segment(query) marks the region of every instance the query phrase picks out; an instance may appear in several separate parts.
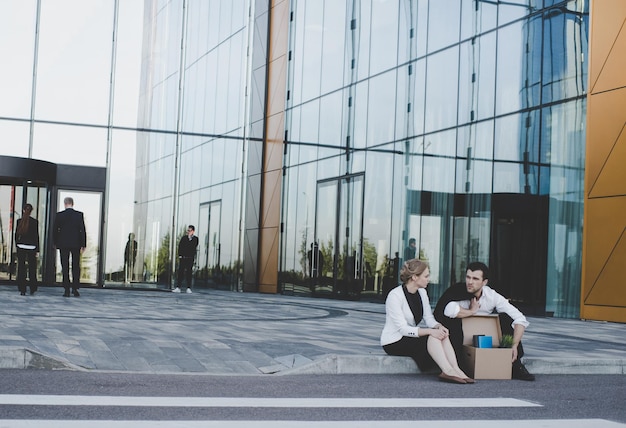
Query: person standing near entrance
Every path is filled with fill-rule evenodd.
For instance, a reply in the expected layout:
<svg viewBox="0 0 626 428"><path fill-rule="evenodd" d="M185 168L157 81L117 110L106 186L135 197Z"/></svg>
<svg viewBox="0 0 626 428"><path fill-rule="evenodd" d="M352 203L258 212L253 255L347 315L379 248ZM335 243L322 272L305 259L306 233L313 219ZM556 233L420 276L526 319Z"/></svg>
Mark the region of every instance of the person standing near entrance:
<svg viewBox="0 0 626 428"><path fill-rule="evenodd" d="M21 295L25 295L27 287L26 278L26 262L28 265L28 271L30 294L33 295L37 290L37 255L39 251L39 231L38 221L30 216L34 207L28 203L23 206L22 218L17 220L15 238L17 249L17 257L18 261L17 272L18 288Z"/></svg>
<svg viewBox="0 0 626 428"><path fill-rule="evenodd" d="M182 237L180 241L179 240L178 251L179 263L176 288L172 291L176 294L181 292L180 288L182 284L183 277L185 278L187 286L186 293L191 294L192 270L197 248L199 243L198 237L194 235L195 231L195 227L193 225L189 225L187 229L187 235Z"/></svg>
<svg viewBox="0 0 626 428"><path fill-rule="evenodd" d="M72 279L71 286L74 297L79 297L80 279L80 257L86 246L86 233L83 213L73 209L74 202L72 197L65 197L64 202L65 210L57 213L54 226L54 242L55 246L60 252L60 257L62 270L63 284L65 290L64 297L70 297L70 281L69 277L70 263L70 255L71 257Z"/></svg>

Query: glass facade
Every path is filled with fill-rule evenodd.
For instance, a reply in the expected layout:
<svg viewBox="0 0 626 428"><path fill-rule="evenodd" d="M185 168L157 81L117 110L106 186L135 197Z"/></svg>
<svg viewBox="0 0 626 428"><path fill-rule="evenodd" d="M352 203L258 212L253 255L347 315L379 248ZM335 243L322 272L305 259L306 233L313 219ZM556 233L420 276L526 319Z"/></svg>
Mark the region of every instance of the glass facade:
<svg viewBox="0 0 626 428"><path fill-rule="evenodd" d="M491 283L529 313L574 317L579 316L587 77L588 1L543 0L400 0L289 0L289 19L272 21L267 0L155 0L135 1L25 0L18 2L0 1L0 52L11 64L0 69L0 147L3 155L36 159L62 164L106 168L106 192L97 195L63 187L58 193L74 195L77 208L93 213L85 220L103 224L91 229L94 250L83 276L93 283L133 287L170 288L175 278L177 243L189 224L195 225L199 241L194 286L239 289L245 272L257 272L259 244L254 223L267 200L260 197L262 182L256 176L265 169L263 147L268 87L272 84L270 29L281 25L288 38L282 194L271 200L281 205L278 292L381 301L396 282L399 264L408 257L421 257L431 264L430 298L434 303L448 285L464 278L466 263L479 259L492 267ZM124 258L126 243L136 241L137 254L132 261Z"/></svg>
<svg viewBox="0 0 626 428"><path fill-rule="evenodd" d="M492 267L490 283L530 313L572 317L579 311L579 293L569 293L572 284L580 284L586 90L588 21L587 1L526 1L498 2L462 0L398 1L370 0L343 2L293 1L291 22L288 113L283 204L284 229L280 261L282 292L381 300L397 282L398 266L409 256L428 260L431 267L430 298L435 301L450 284L464 279L466 263L479 259ZM409 240L416 240L416 249L409 248Z"/></svg>

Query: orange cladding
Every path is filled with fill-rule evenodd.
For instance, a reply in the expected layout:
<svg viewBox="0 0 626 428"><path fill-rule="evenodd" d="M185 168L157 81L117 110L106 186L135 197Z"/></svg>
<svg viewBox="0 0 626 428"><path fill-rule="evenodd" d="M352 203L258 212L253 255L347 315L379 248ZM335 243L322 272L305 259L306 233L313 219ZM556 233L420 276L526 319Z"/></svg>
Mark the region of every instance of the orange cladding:
<svg viewBox="0 0 626 428"><path fill-rule="evenodd" d="M626 322L626 289L623 285L626 261L626 138L626 40L626 3L622 0L598 0L590 3L591 11L589 87L587 117L585 196L585 211L583 231L583 265L581 295L581 318L620 322Z"/></svg>

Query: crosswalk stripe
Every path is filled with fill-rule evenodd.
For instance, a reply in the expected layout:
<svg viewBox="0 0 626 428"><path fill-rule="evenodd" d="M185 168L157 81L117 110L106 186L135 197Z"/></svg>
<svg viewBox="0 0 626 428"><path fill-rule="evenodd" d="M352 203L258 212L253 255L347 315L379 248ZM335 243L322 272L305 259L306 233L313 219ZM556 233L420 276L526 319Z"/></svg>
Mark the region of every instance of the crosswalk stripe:
<svg viewBox="0 0 626 428"><path fill-rule="evenodd" d="M423 422L430 428L451 428L461 426L465 428L500 428L504 425L508 428L586 428L590 427L599 428L624 428L626 425L601 419L545 419L541 420L473 420L423 421L323 421L279 421L275 420L267 421L230 421L224 420L216 421L132 421L92 420L0 420L0 428L83 428L87 426L91 428L377 428L381 427L390 428L415 428L416 423Z"/></svg>
<svg viewBox="0 0 626 428"><path fill-rule="evenodd" d="M94 396L72 395L19 395L5 394L0 396L0 405L71 406L115 406L138 407L200 407L204 408L219 407L250 407L273 408L389 408L446 407L450 408L520 407L541 407L541 405L527 401L510 398L283 398L241 397L149 397L127 396Z"/></svg>

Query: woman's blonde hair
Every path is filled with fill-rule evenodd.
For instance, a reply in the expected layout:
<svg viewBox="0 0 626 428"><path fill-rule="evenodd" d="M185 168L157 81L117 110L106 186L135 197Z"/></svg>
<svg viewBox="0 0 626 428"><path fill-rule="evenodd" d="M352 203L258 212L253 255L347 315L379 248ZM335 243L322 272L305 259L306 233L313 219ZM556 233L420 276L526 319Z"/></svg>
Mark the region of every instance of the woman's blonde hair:
<svg viewBox="0 0 626 428"><path fill-rule="evenodd" d="M429 266L427 262L415 258L405 261L400 271L400 281L404 284L414 275L421 275Z"/></svg>

